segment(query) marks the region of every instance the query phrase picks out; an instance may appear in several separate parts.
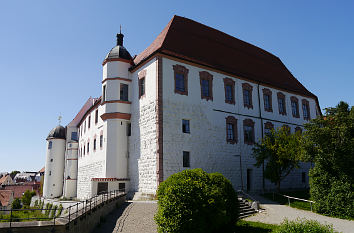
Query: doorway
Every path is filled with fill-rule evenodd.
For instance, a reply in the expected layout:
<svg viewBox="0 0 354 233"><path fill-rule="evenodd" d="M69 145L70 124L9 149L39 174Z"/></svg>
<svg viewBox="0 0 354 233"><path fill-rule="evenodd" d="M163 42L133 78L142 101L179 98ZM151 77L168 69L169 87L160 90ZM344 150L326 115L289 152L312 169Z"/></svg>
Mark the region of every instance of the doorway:
<svg viewBox="0 0 354 233"><path fill-rule="evenodd" d="M248 193L251 189L252 175L252 169L247 169L247 191Z"/></svg>
<svg viewBox="0 0 354 233"><path fill-rule="evenodd" d="M98 195L102 193L107 193L108 191L108 182L98 182L97 191L97 193Z"/></svg>

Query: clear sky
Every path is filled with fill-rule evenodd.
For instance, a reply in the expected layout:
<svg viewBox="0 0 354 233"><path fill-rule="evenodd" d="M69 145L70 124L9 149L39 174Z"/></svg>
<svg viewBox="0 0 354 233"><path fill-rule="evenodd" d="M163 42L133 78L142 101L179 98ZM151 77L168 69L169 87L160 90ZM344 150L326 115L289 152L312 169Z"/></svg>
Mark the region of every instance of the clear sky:
<svg viewBox="0 0 354 233"><path fill-rule="evenodd" d="M135 1L77 0L44 1L13 0L0 2L0 97L2 104L0 119L2 132L0 134L0 171L25 170L39 171L45 164L45 139L50 130L58 124L57 119L60 113L63 117L62 125L68 124L88 98L101 96L102 61L106 54L115 44L115 36L121 23L124 35L124 45L132 55L138 54L150 44L175 14L195 20L262 48L279 57L293 74L308 90L317 95L322 109L329 106L334 106L341 100L347 101L350 105L354 105L354 1L272 1L207 1L167 1Z"/></svg>

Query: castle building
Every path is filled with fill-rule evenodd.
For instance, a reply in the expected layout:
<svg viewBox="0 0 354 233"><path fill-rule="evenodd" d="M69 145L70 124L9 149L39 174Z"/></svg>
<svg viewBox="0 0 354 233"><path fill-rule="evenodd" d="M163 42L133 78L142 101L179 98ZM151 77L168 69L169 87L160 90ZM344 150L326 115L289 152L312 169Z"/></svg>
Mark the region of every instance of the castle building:
<svg viewBox="0 0 354 233"><path fill-rule="evenodd" d="M269 130L285 125L293 132L303 129L303 124L320 114L319 104L316 96L310 92L292 75L279 58L264 50L219 31L186 18L174 16L148 48L133 58L123 44L123 34L117 34L117 45L108 53L103 62L102 96L98 98L89 98L73 120L66 127L58 126L51 131L47 138L47 151L44 187L44 197L51 198L63 196L85 199L102 192L120 189L133 194L155 194L159 184L171 175L184 169L201 168L208 172L220 172L230 180L236 189L252 191L275 188L273 184L263 178L262 168L254 168L255 161L251 154L254 143L260 140ZM308 185L308 163L291 173L282 183L283 188L302 188Z"/></svg>

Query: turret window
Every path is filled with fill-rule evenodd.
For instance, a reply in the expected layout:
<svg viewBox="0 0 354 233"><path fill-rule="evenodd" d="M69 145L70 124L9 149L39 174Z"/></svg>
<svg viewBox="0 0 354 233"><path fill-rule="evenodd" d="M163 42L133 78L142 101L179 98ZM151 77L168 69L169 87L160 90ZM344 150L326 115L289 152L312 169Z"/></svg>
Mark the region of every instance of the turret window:
<svg viewBox="0 0 354 233"><path fill-rule="evenodd" d="M89 154L89 141L87 144L87 154Z"/></svg>
<svg viewBox="0 0 354 233"><path fill-rule="evenodd" d="M102 100L103 102L106 101L106 85L103 86Z"/></svg>
<svg viewBox="0 0 354 233"><path fill-rule="evenodd" d="M96 109L95 114L95 124L99 123L98 122L98 109Z"/></svg>
<svg viewBox="0 0 354 233"><path fill-rule="evenodd" d="M95 148L93 148L95 152L96 148L96 138L94 138L93 147Z"/></svg>
<svg viewBox="0 0 354 233"><path fill-rule="evenodd" d="M143 77L139 79L139 98L143 97L145 94L145 77Z"/></svg>
<svg viewBox="0 0 354 233"><path fill-rule="evenodd" d="M48 145L48 149L52 149L52 141L49 141Z"/></svg>
<svg viewBox="0 0 354 233"><path fill-rule="evenodd" d="M100 148L104 147L103 146L103 135L100 135Z"/></svg>
<svg viewBox="0 0 354 233"><path fill-rule="evenodd" d="M124 101L128 101L128 85L126 84L120 84L120 100Z"/></svg>

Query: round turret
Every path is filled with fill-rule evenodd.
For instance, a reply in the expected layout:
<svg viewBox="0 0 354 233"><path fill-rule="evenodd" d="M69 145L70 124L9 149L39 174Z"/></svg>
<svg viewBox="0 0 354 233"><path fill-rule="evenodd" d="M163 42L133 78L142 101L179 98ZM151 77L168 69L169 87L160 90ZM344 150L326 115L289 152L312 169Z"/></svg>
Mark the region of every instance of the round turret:
<svg viewBox="0 0 354 233"><path fill-rule="evenodd" d="M46 138L47 142L47 147L46 160L44 180L44 185L43 196L46 198L51 198L60 197L62 194L63 186L64 164L65 146L66 134L66 130L63 126L59 125L52 129Z"/></svg>

